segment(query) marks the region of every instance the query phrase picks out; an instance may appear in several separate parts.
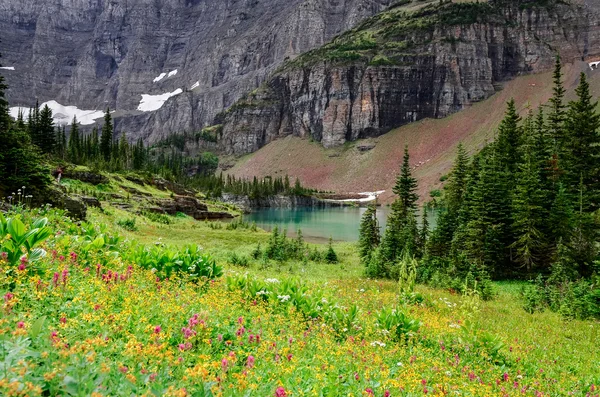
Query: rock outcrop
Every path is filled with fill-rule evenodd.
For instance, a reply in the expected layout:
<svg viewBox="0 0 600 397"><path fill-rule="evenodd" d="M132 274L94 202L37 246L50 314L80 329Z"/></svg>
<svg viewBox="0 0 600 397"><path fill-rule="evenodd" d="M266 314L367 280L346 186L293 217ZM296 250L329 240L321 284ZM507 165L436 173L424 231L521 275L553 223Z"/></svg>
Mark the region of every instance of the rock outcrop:
<svg viewBox="0 0 600 397"><path fill-rule="evenodd" d="M207 205L192 197L186 196L176 196L171 199L166 199L156 200L152 203L155 205L144 209L147 211L175 215L178 213L183 213L197 220L224 219L227 218L233 218L232 214L225 212L215 212L209 211Z"/></svg>
<svg viewBox="0 0 600 397"><path fill-rule="evenodd" d="M309 53L287 64L261 87L230 108L223 120L222 148L228 153L238 155L253 152L275 139L289 135L312 138L327 147L338 146L347 141L380 135L393 128L425 118L441 118L465 108L494 94L499 84L520 74L536 72L551 68L558 52L565 61L589 59L600 55L599 3L567 4L561 1L511 0L492 0L488 3L430 5L410 14L395 8L374 17L320 49Z"/></svg>

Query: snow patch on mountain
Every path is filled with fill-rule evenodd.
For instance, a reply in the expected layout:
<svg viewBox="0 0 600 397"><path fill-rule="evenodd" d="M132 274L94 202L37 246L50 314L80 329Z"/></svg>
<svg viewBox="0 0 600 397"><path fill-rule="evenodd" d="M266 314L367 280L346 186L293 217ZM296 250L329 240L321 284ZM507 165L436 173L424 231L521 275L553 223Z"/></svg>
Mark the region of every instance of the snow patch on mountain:
<svg viewBox="0 0 600 397"><path fill-rule="evenodd" d="M160 109L168 99L174 96L181 94L184 91L180 88L179 88L172 92L156 95L142 94L142 98L138 107L137 110L145 112L154 111Z"/></svg>
<svg viewBox="0 0 600 397"><path fill-rule="evenodd" d="M82 110L75 106L66 106L61 104L54 100L43 102L40 106L40 109L47 105L52 110L54 122L59 125L70 124L75 116L81 125L87 125L94 124L96 119L102 118L104 115L104 111L94 110ZM25 107L10 107L9 112L13 118L17 118L20 110L26 118L29 112L29 108Z"/></svg>

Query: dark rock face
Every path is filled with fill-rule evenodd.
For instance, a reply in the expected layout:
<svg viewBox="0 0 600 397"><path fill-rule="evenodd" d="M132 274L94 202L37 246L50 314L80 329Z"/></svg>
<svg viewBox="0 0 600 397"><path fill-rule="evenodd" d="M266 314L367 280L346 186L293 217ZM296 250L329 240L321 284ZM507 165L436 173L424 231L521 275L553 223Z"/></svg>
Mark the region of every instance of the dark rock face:
<svg viewBox="0 0 600 397"><path fill-rule="evenodd" d="M81 109L116 109L116 132L123 131L153 141L168 132L199 129L213 122L214 117L246 93L256 88L286 59L322 45L335 36L388 6L391 0L112 0L1 0L0 5L0 21L2 65L15 67L15 71L1 71L9 83L8 98L12 106L33 106L37 97L40 103L54 99L64 105L75 105ZM179 88L185 92L166 102L160 110L144 113L136 110L143 94L163 94ZM157 82L152 82L160 73L178 72Z"/></svg>
<svg viewBox="0 0 600 397"><path fill-rule="evenodd" d="M94 197L82 196L80 198L87 207L89 207L102 208L101 203L98 199Z"/></svg>
<svg viewBox="0 0 600 397"><path fill-rule="evenodd" d="M269 207L282 208L311 207L337 207L343 204L327 202L314 197L296 196L286 196L280 195L256 199L252 199L247 196L224 193L221 199L223 202L236 205L245 212L249 212L253 209L260 208L271 208Z"/></svg>
<svg viewBox="0 0 600 397"><path fill-rule="evenodd" d="M286 135L310 137L328 147L338 146L347 141L380 135L396 127L425 118L442 118L493 95L498 83L522 74L551 69L557 51L565 61L586 60L600 55L599 3L590 8L560 4L550 7L524 7L517 0L497 2L499 21L434 27L429 31L415 33L409 41L417 43L416 47L400 50L393 54L394 62L378 65L367 61L335 62L320 60L309 62L294 62L270 78L261 89L247 96L227 112L223 125L222 149L231 154L243 154L255 151L273 140Z"/></svg>
<svg viewBox="0 0 600 397"><path fill-rule="evenodd" d="M107 177L103 175L90 172L80 171L67 171L62 174L62 178L66 178L78 180L95 185L103 184L104 183L108 183L109 181Z"/></svg>
<svg viewBox="0 0 600 397"><path fill-rule="evenodd" d="M192 217L197 220L232 218L234 217L230 214L225 212L213 212L209 211L207 205L192 197L184 196L176 196L172 199L156 200L154 206L145 208L148 211L159 213L165 213L171 215L175 215L180 212Z"/></svg>

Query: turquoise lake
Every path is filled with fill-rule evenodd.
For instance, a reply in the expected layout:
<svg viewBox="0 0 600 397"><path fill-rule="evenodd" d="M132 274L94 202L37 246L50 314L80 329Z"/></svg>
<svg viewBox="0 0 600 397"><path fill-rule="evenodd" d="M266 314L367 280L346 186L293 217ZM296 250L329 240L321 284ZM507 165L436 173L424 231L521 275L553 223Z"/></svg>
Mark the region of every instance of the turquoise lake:
<svg viewBox="0 0 600 397"><path fill-rule="evenodd" d="M257 226L270 232L275 226L288 231L288 236L295 236L297 230L301 229L304 237L315 242L328 239L330 237L337 241L357 241L359 236L359 227L361 218L367 208L351 207L317 208L270 208L258 209L250 214L244 215L244 220L250 222L256 222ZM386 219L390 209L386 207L378 207L377 215L382 233L385 229ZM430 225L434 219L430 215Z"/></svg>

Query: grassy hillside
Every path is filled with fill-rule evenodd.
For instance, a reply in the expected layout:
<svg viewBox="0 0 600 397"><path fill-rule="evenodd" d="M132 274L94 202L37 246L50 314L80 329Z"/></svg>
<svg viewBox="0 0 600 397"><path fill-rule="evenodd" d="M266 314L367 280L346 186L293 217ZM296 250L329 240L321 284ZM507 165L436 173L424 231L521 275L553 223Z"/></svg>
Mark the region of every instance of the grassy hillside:
<svg viewBox="0 0 600 397"><path fill-rule="evenodd" d="M272 142L257 152L243 157L228 172L238 176L251 177L255 175L288 175L292 178L298 177L304 185L319 189L340 192L357 192L387 190L381 198L384 202L391 202L391 187L400 168L404 146L408 143L415 176L419 179L419 192L422 197L427 197L430 191L441 186L439 178L449 172L458 142L462 143L472 155L492 138L505 110L505 102L514 97L521 112L525 113L528 105L535 108L547 102L552 92L550 72L520 77L504 84L503 89L491 98L444 119L427 119L394 130L378 138L357 141L340 148L326 150L318 144L304 139L289 137ZM565 85L572 97L580 72L585 71L589 74L594 96L600 96L600 71L591 71L586 63L565 66ZM361 152L357 148L370 143L376 144L372 150Z"/></svg>

